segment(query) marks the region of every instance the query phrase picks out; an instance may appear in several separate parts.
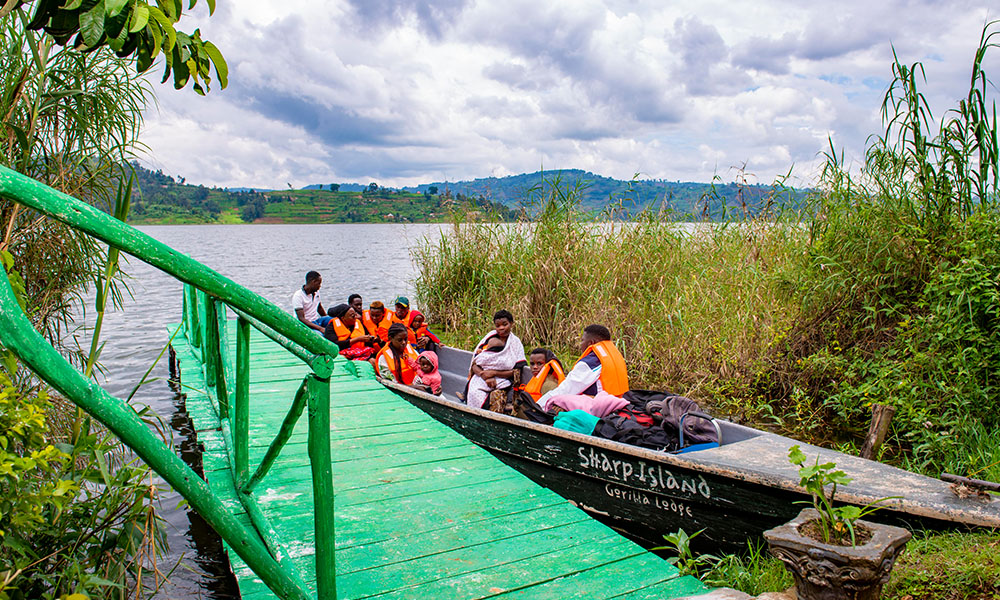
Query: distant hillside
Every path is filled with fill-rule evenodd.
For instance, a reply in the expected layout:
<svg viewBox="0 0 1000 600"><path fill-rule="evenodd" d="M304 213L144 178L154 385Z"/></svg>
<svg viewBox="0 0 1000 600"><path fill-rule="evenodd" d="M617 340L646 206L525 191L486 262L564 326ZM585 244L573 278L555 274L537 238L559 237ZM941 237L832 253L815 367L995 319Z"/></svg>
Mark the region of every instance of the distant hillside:
<svg viewBox="0 0 1000 600"><path fill-rule="evenodd" d="M651 206L660 206L678 213L678 217L703 217L707 207L710 218L720 218L724 205L730 209L747 207L749 213L756 213L762 203L776 191L769 186L753 185L717 184L656 180L618 180L577 169L560 171L537 172L498 178L494 177L456 182L437 182L404 189L415 192L449 192L482 197L513 207L527 207L529 211L543 198L548 197L557 183L563 194L578 188L581 207L586 210L602 210L611 205L620 206L631 214ZM783 189L781 201L795 205L802 201L808 190Z"/></svg>
<svg viewBox="0 0 1000 600"><path fill-rule="evenodd" d="M765 202L773 201L794 207L802 201L808 191L790 189L776 190L766 186L745 186L652 180L621 181L580 170L537 173L459 182L437 182L399 190L371 184L343 183L314 184L300 190L258 190L242 187L225 189L188 184L183 177L175 178L133 163L137 178L129 221L138 224L237 223L252 222L295 223L404 222L438 222L448 220L456 210L472 218L515 219L525 212L531 214L558 188L560 194L577 193L582 210L599 212L614 208L614 218L625 218L651 206L671 211L674 219L720 219L726 211L756 214Z"/></svg>
<svg viewBox="0 0 1000 600"><path fill-rule="evenodd" d="M345 190L340 186L327 184L320 190L318 185L305 189L260 192L245 188L221 189L187 184L159 171L151 171L133 162L136 175L136 188L133 195L129 221L136 224L245 223L321 223L436 222L447 221L456 210L471 218L516 219L519 213L480 197L467 196L461 193L445 194L414 193L380 187L373 183L356 190Z"/></svg>

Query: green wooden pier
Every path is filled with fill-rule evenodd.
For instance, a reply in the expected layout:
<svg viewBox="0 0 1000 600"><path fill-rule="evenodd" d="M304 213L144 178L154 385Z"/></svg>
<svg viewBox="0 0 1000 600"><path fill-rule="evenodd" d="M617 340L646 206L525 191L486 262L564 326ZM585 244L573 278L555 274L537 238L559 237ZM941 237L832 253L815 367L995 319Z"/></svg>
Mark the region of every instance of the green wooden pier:
<svg viewBox="0 0 1000 600"><path fill-rule="evenodd" d="M698 579L678 575L676 568L600 524L556 494L533 483L378 383L369 364L337 360L330 380L332 460L335 489L336 579L338 598L588 598L663 599L706 593ZM306 586L315 590L313 512L305 427L297 424L281 456L258 486L260 506ZM259 333L251 337L250 360L255 367L250 382L250 462L261 461L270 438L277 432L308 366ZM229 454L197 349L178 331L173 343L190 414L204 449L204 471L211 488L250 525L237 497ZM230 548L229 556L244 599L276 597Z"/></svg>
<svg viewBox="0 0 1000 600"><path fill-rule="evenodd" d="M315 599L356 598L490 598L494 597L664 599L708 593L699 582L585 515L556 494L537 486L381 385L367 364L343 360L336 347L281 308L209 268L95 208L0 165L0 196L50 217L109 245L109 260L124 252L184 282L182 323L170 331L188 408L203 446L204 480L155 434L128 403L109 394L73 366L34 329L15 295L5 270L0 269L0 343L48 385L104 425L167 482L224 540L243 598Z"/></svg>

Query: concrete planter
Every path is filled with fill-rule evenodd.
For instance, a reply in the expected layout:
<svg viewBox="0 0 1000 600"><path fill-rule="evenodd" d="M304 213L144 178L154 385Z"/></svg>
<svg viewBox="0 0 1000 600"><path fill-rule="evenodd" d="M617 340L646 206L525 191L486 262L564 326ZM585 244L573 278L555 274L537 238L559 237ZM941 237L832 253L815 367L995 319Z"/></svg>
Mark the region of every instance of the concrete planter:
<svg viewBox="0 0 1000 600"><path fill-rule="evenodd" d="M901 528L860 520L855 522L868 528L873 534L869 542L856 546L844 546L823 543L800 533L800 528L819 517L818 512L811 508L802 511L791 521L764 533L772 554L781 560L794 577L799 600L878 600L883 584L888 581L893 563L911 537L910 532Z"/></svg>

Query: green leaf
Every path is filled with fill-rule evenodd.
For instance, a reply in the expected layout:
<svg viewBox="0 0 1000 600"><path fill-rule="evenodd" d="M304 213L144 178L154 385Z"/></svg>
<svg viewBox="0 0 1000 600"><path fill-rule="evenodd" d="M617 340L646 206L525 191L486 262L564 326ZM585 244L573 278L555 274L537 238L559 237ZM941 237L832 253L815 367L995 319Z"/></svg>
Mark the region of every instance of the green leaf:
<svg viewBox="0 0 1000 600"><path fill-rule="evenodd" d="M128 4L128 0L104 0L105 12L108 18L113 18L119 15Z"/></svg>
<svg viewBox="0 0 1000 600"><path fill-rule="evenodd" d="M157 51L162 47L163 51L169 53L173 48L176 42L176 32L173 25L173 22L163 11L156 7L149 6L148 9L151 17L159 24L162 31L158 36L155 32ZM166 43L161 43L163 33L166 35ZM153 58L157 55L154 51Z"/></svg>
<svg viewBox="0 0 1000 600"><path fill-rule="evenodd" d="M209 14L210 16L214 14L216 4L215 0L207 0L207 2L209 9Z"/></svg>
<svg viewBox="0 0 1000 600"><path fill-rule="evenodd" d="M228 66L220 50L210 41L205 41L202 45L202 49L207 54L215 68L218 80L222 89L226 88L228 84Z"/></svg>
<svg viewBox="0 0 1000 600"><path fill-rule="evenodd" d="M98 0L96 4L89 10L80 14L79 20L80 24L80 33L85 43L89 47L95 47L101 43L104 35L104 27L105 17L104 0Z"/></svg>
<svg viewBox="0 0 1000 600"><path fill-rule="evenodd" d="M801 465L806 461L806 456L801 450L799 445L793 445L789 450L789 461L793 464L797 465Z"/></svg>
<svg viewBox="0 0 1000 600"><path fill-rule="evenodd" d="M149 20L150 15L150 11L148 6L144 4L138 3L132 13L131 18L131 23L129 27L129 33L136 33L145 28Z"/></svg>

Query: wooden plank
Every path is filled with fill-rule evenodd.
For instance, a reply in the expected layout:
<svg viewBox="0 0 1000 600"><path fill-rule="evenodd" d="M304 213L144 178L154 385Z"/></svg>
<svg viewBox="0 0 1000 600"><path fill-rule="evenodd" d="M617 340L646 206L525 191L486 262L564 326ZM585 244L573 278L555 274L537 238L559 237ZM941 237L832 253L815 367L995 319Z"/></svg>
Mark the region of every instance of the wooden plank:
<svg viewBox="0 0 1000 600"><path fill-rule="evenodd" d="M521 597L585 597L662 598L705 591L695 579L677 577L676 569L596 522L552 492L531 483L476 446L375 382L370 376L352 377L338 362L331 377L331 446L336 508L334 515L337 588L341 598L480 598L506 594ZM284 549L311 589L316 592L313 508L304 418L296 426L274 466L257 488L260 508L283 541ZM251 365L248 431L249 468L253 470L276 432L307 367L269 340L251 331ZM188 390L187 407L204 450L202 462L211 487L240 518L247 519L235 494L231 460L194 354L182 339L177 350L184 383L203 392ZM229 553L244 599L274 597L235 555ZM234 326L227 335L235 342Z"/></svg>

